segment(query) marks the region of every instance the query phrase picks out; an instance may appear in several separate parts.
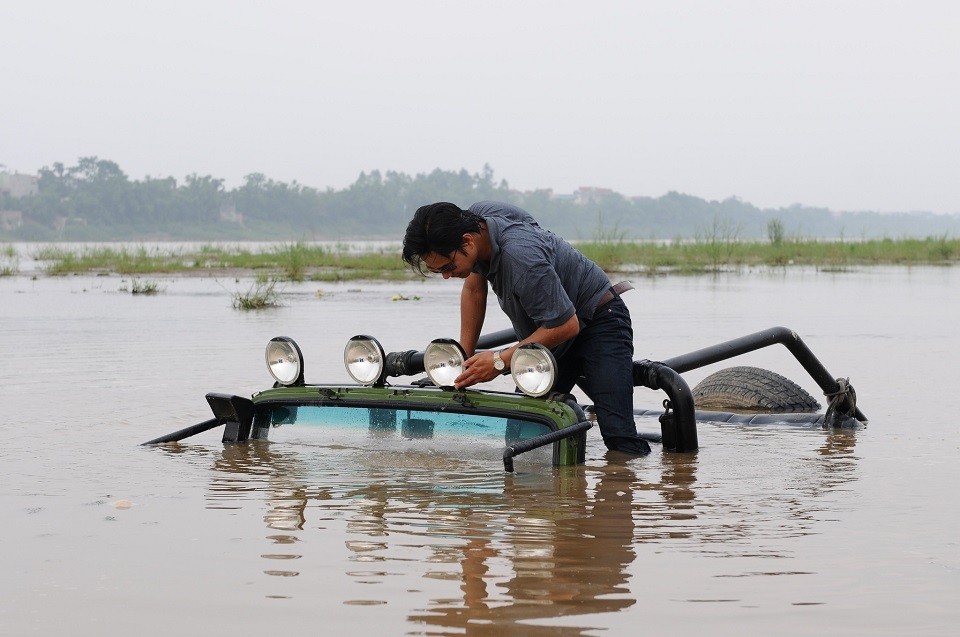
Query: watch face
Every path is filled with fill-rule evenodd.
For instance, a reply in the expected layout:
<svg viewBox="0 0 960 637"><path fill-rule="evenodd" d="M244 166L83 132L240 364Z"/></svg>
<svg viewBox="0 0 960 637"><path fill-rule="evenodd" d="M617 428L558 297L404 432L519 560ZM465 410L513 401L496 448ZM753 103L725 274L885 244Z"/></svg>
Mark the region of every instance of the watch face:
<svg viewBox="0 0 960 637"><path fill-rule="evenodd" d="M504 362L500 356L499 352L494 352L494 365L495 369L499 370L503 370L505 366Z"/></svg>

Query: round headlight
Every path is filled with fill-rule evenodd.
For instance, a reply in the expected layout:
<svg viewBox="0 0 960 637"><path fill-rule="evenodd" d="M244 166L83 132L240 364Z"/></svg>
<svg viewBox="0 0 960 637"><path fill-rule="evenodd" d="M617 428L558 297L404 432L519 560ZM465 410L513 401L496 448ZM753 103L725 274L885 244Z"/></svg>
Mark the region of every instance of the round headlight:
<svg viewBox="0 0 960 637"><path fill-rule="evenodd" d="M425 371L432 382L439 387L452 387L456 378L463 372L463 364L466 358L465 352L460 344L452 339L436 339L427 346L424 352L424 365Z"/></svg>
<svg viewBox="0 0 960 637"><path fill-rule="evenodd" d="M357 382L364 385L371 385L376 383L380 378L383 370L385 357L383 349L379 342L374 338L366 335L358 335L349 339L344 351L344 364L350 376Z"/></svg>
<svg viewBox="0 0 960 637"><path fill-rule="evenodd" d="M531 396L541 396L549 392L553 385L556 377L556 362L549 349L537 343L529 343L518 347L511 359L511 373L514 381L519 389L524 393Z"/></svg>
<svg viewBox="0 0 960 637"><path fill-rule="evenodd" d="M275 337L269 341L265 351L265 359L269 372L279 384L287 386L298 384L303 384L303 361L301 352L297 344L290 337Z"/></svg>

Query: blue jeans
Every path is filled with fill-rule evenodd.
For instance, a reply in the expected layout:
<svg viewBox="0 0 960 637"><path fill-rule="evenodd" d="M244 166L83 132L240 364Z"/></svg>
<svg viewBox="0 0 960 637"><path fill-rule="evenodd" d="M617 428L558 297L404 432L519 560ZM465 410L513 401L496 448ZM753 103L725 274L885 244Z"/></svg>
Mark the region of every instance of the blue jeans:
<svg viewBox="0 0 960 637"><path fill-rule="evenodd" d="M633 415L633 332L629 310L618 296L597 309L592 318L582 329L558 360L558 376L553 390L567 393L577 384L592 401L603 440L608 449L639 455L650 453L649 444L638 436Z"/></svg>

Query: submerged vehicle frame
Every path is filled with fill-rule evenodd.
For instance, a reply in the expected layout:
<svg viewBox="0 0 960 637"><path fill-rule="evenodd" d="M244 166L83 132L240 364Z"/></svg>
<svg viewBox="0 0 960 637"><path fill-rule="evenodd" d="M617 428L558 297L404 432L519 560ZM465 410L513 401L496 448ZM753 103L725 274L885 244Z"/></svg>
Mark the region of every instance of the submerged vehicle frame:
<svg viewBox="0 0 960 637"><path fill-rule="evenodd" d="M304 383L302 354L291 338L277 337L268 346L268 368L270 364L270 347L280 343L296 362L296 367L285 367L278 379L274 387L255 393L251 398L219 393L206 394L214 418L143 443L149 445L178 441L218 426L224 426L223 443L233 443L269 439L270 429L295 420L298 408L322 409L349 408L361 413L371 432L397 431L406 438L431 438L437 420L430 415L455 414L467 423L480 419L502 425L504 470L513 471L513 459L518 455L553 444L553 465L566 466L585 462L586 432L593 425L587 417L591 407L578 404L571 395L547 392L531 395L439 386L444 376L435 376L424 362L426 350L385 353L371 349L371 359L381 358L370 383L351 385L316 385ZM820 422L825 428L847 426L868 421L856 405L856 395L847 378L833 378L795 332L779 326L663 361L638 360L633 363L633 384L665 392L664 412L659 415L661 435L644 435L650 441L661 442L666 452L691 452L698 449L697 421L749 419L757 417L697 412L693 393L680 374L775 344L784 344L824 392L829 401L825 414L777 414L772 420L790 422ZM481 336L477 350L497 348L517 341L512 329ZM429 377L407 385L389 385L387 377L411 376L427 371ZM445 356L460 347L456 342L441 338ZM547 354L542 367L548 371L553 358ZM650 415L646 410L636 410L637 414ZM514 374L520 390L522 381Z"/></svg>

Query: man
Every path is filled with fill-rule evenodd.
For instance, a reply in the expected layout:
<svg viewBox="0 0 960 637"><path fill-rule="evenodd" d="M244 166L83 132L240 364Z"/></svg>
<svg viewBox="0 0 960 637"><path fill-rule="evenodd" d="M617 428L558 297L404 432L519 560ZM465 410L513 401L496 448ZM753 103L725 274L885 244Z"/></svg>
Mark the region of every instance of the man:
<svg viewBox="0 0 960 637"><path fill-rule="evenodd" d="M568 393L576 383L593 402L603 439L608 449L642 455L650 452L649 444L638 436L633 418L633 385L632 378L633 336L629 312L617 293L631 287L612 286L604 271L562 239L545 230L524 210L506 203L482 201L463 211L453 203L441 202L420 207L407 227L403 243L403 259L418 271L465 279L461 294L461 323L460 342L469 357L454 385L459 389L494 379L508 368L518 346L535 341L551 349L558 361L558 376L553 389ZM485 317L488 282L521 341L503 350L474 353Z"/></svg>

